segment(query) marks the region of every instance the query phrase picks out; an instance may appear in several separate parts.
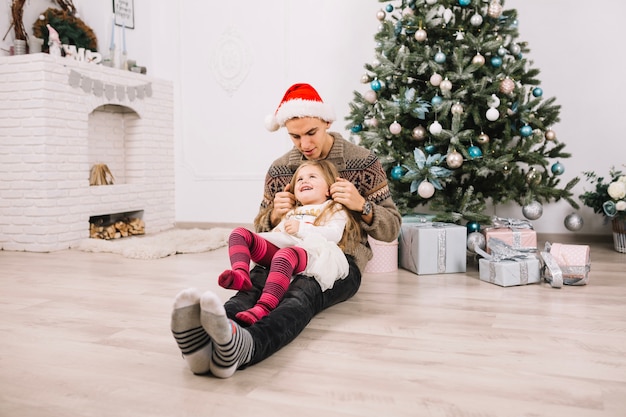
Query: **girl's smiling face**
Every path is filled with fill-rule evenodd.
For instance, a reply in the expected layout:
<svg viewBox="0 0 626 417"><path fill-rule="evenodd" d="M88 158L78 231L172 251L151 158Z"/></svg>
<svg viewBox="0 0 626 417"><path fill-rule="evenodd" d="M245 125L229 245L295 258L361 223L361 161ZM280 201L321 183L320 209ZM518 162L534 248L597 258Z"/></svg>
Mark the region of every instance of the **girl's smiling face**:
<svg viewBox="0 0 626 417"><path fill-rule="evenodd" d="M330 196L330 188L324 177L322 170L319 166L313 165L307 165L301 167L298 171L296 178L294 193L296 198L302 205L315 204L321 204L327 200Z"/></svg>

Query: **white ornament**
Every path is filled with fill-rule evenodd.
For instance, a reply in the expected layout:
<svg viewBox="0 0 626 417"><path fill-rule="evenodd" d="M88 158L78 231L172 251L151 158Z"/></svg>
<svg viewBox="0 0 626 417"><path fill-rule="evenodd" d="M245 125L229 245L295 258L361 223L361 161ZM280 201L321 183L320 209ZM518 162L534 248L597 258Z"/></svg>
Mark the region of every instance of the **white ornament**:
<svg viewBox="0 0 626 417"><path fill-rule="evenodd" d="M417 191L419 196L425 199L427 199L433 196L435 192L435 188L434 187L430 182L426 181L422 181L418 187Z"/></svg>
<svg viewBox="0 0 626 417"><path fill-rule="evenodd" d="M422 42L426 40L427 38L427 33L423 28L422 30L421 28L417 30L414 35L415 39L419 42Z"/></svg>
<svg viewBox="0 0 626 417"><path fill-rule="evenodd" d="M453 13L451 9L448 8L444 10L443 17L446 24L449 23L453 16Z"/></svg>
<svg viewBox="0 0 626 417"><path fill-rule="evenodd" d="M442 132L443 129L441 124L437 121L435 121L430 125L429 129L430 133L434 135L437 135Z"/></svg>
<svg viewBox="0 0 626 417"><path fill-rule="evenodd" d="M478 26L482 25L483 21L483 18L479 13L475 14L470 18L470 22L472 26L478 27Z"/></svg>
<svg viewBox="0 0 626 417"><path fill-rule="evenodd" d="M488 109L486 113L486 118L490 121L497 121L500 115L499 111L495 108L491 107L493 108Z"/></svg>
<svg viewBox="0 0 626 417"><path fill-rule="evenodd" d="M488 106L491 107L499 107L500 105L500 100L497 95L493 94L492 94L490 99L488 102Z"/></svg>

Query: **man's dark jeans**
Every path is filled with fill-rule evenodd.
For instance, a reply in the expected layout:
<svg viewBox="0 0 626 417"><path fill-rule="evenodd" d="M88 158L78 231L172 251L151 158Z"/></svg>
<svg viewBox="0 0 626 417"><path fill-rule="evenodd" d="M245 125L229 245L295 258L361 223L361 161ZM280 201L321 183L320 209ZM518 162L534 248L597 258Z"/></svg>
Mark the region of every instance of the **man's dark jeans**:
<svg viewBox="0 0 626 417"><path fill-rule="evenodd" d="M315 279L300 275L294 277L283 299L275 309L267 316L247 328L254 341L254 353L252 359L247 365L252 365L265 359L294 340L297 335L301 333L315 315L321 311L333 305L351 298L359 289L361 281L361 274L352 257L347 255L349 266L349 273L347 277L334 283L334 287L323 292ZM251 272L251 278L253 285L253 289L246 292L240 291L224 304L228 317L234 320L236 313L248 309L256 304L266 280L269 269L256 265Z"/></svg>

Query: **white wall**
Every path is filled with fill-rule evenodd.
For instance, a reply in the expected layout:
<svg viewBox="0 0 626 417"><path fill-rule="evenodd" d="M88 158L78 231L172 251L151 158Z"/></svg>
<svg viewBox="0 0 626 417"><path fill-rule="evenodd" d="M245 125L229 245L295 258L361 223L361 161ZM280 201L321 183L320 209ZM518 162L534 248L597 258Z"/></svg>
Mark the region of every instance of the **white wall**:
<svg viewBox="0 0 626 417"><path fill-rule="evenodd" d="M251 222L260 201L265 171L271 160L291 147L284 130L269 134L262 125L265 115L274 111L286 88L294 82L310 82L318 89L324 100L334 105L338 118L333 129L346 134L345 121L353 90L364 90L360 80L364 63L373 59L373 36L379 26L374 13L385 5L375 0L270 0L262 1L243 0L232 4L210 0L188 0L177 2L162 0L135 0L135 31L127 31L127 47L130 57L147 66L150 76L174 80L176 108L176 216L178 221L209 222ZM618 0L599 0L591 7L562 0L506 0L505 7L519 10L520 41L528 41L535 67L540 69L545 97L555 97L562 106L561 121L554 129L573 157L562 161L566 168L563 184L586 169L606 173L610 166L626 163L622 138L615 134L626 87L620 78L625 59L621 53L620 17L626 13L626 4ZM96 31L101 45L109 47L111 1L74 1L84 21ZM539 232L567 232L563 225L563 218L573 210L565 202L545 205L543 217L533 223ZM583 207L579 212L586 221L582 233L608 233L602 217ZM33 18L53 3L42 0L30 0L26 8ZM521 217L521 208L497 207L497 215ZM7 16L0 12L0 29L3 34L8 26ZM228 92L220 83L239 81ZM583 191L584 183L575 188L575 196Z"/></svg>

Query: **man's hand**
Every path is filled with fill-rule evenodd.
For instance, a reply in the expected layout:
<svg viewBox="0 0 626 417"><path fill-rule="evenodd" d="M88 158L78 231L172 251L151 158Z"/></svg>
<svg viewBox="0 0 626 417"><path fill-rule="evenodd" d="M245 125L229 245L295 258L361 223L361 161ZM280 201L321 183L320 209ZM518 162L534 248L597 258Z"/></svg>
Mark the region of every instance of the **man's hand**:
<svg viewBox="0 0 626 417"><path fill-rule="evenodd" d="M348 209L357 212L361 212L366 199L360 195L354 184L343 178L337 178L335 183L331 185L330 190L332 198L335 202L340 203Z"/></svg>
<svg viewBox="0 0 626 417"><path fill-rule="evenodd" d="M296 203L295 195L291 192L290 188L290 184L287 184L284 189L284 191L276 193L273 204L273 208L270 217L271 222L272 226L277 225L285 214L290 210L294 208Z"/></svg>

